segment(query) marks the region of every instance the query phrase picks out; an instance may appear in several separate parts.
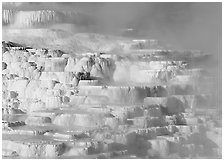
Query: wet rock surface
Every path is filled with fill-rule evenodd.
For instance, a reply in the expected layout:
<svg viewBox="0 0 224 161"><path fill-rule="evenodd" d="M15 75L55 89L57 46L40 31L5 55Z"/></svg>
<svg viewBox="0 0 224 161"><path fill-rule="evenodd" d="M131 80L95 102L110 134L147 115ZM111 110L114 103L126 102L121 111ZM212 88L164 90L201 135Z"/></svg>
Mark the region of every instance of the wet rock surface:
<svg viewBox="0 0 224 161"><path fill-rule="evenodd" d="M152 51L145 50L144 56L135 54L140 49L153 46L154 41L150 41L146 44L134 41L129 50L130 54L126 55L101 54L91 53L80 55L71 55L59 50L27 48L11 42L3 42L2 83L2 144L3 150L1 155L5 158L58 158L62 159L69 158L134 158L221 158L221 139L222 134L221 115L221 109L214 98L211 77L203 68L192 68L189 63L190 58L194 58L194 53L188 53L189 59L184 58L183 53L178 56L176 52L167 51L167 55L161 54L162 50ZM154 60L159 54L161 59ZM200 55L195 56L200 60ZM201 83L202 79L207 81Z"/></svg>

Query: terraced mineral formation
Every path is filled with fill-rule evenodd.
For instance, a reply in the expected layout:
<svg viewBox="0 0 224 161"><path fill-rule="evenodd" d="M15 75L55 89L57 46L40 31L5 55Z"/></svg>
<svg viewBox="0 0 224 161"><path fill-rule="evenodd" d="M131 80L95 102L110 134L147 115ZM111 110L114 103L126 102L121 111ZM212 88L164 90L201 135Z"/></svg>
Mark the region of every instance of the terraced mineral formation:
<svg viewBox="0 0 224 161"><path fill-rule="evenodd" d="M198 59L205 59L201 54L196 55L192 52L187 55L191 58L186 59L186 55L172 51L157 49L155 53L147 49L157 46L157 41L135 41L129 46L129 54L117 55L105 53L84 53L80 55L71 55L59 50L30 48L10 42L3 42L2 69L2 86L3 90L2 109L2 149L2 157L7 158L221 158L221 114L214 101L212 76L203 68L192 68L189 62L194 56ZM12 13L4 11L5 16L4 20L7 24Z"/></svg>
<svg viewBox="0 0 224 161"><path fill-rule="evenodd" d="M57 23L66 21L69 22L76 20L80 15L81 14L73 11L63 11L45 10L27 11L7 10L2 10L2 19L3 25L10 25L14 26L27 28L28 27L38 26L43 25Z"/></svg>

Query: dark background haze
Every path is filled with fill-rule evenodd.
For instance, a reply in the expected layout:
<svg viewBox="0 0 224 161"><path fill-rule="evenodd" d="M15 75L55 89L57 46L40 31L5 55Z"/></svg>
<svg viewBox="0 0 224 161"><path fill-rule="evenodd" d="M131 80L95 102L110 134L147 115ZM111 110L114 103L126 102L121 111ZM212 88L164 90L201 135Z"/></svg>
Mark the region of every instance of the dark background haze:
<svg viewBox="0 0 224 161"><path fill-rule="evenodd" d="M188 2L184 3L164 2L143 2L139 3L133 2L126 3L110 2L111 3L91 2L86 3L77 2L73 3L69 2L52 3L52 2L45 3L41 2L22 3L16 2L18 3L3 3L3 9L28 10L39 10L46 9L60 11L75 11L86 14L89 18L85 19L78 24L84 27L86 31L118 35L120 34L121 29L127 28L131 28L135 29L134 36L138 37L159 39L169 45L173 46L177 49L185 50L196 49L204 51L204 52L212 55L214 59L205 65L212 70L217 77L218 89L221 95L221 80L222 48L221 44L222 40L222 2L198 2L200 3Z"/></svg>

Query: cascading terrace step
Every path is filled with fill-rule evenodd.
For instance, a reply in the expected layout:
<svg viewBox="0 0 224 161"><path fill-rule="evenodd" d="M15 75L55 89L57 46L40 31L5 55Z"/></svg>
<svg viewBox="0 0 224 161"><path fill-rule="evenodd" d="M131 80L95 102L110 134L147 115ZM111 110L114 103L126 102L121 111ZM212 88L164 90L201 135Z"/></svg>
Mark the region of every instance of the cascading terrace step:
<svg viewBox="0 0 224 161"><path fill-rule="evenodd" d="M214 85L214 77L209 74L206 69L190 65L194 57L200 57L202 53L179 53L171 50L149 49L135 49L145 45L145 40L135 41L129 43L130 50L124 55L111 53L107 54L101 53L84 53L73 55L57 50L43 49L8 48L3 54L3 101L2 114L3 122L2 136L3 158L61 159L88 158L94 159L135 158L167 158L220 158L221 154L221 109L216 108ZM158 41L146 41L154 44Z"/></svg>
<svg viewBox="0 0 224 161"><path fill-rule="evenodd" d="M52 140L50 137L45 137L41 136L41 137L36 136L22 135L17 135L13 134L7 135L3 134L3 139L2 144L3 148L8 150L15 151L19 156L23 157L32 158L32 157L39 158L55 158L63 153L65 149L64 143Z"/></svg>

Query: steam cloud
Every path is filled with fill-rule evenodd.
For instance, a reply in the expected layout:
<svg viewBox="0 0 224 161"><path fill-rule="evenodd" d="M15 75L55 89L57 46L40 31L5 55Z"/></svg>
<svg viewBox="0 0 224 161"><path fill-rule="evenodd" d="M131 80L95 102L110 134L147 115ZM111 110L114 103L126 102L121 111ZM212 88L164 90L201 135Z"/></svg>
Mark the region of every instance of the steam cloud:
<svg viewBox="0 0 224 161"><path fill-rule="evenodd" d="M177 48L184 49L199 49L211 53L221 53L221 3L66 3L33 3L3 3L3 9L30 10L40 10L48 9L61 11L61 10L82 12L92 17L93 21L91 23L85 22L82 23L83 27L87 27L84 25L89 25L89 30L96 32L103 32L117 34L121 28L134 28L137 32L136 36L141 36L159 39L171 44Z"/></svg>

